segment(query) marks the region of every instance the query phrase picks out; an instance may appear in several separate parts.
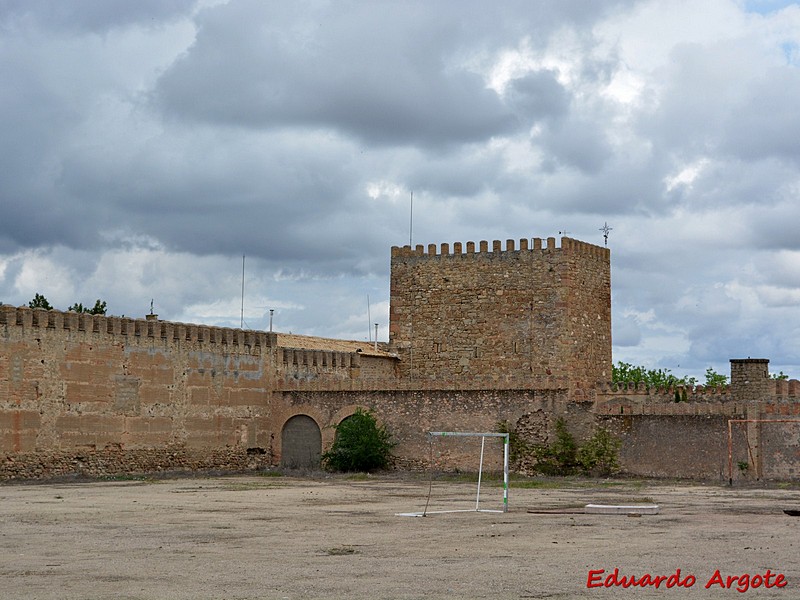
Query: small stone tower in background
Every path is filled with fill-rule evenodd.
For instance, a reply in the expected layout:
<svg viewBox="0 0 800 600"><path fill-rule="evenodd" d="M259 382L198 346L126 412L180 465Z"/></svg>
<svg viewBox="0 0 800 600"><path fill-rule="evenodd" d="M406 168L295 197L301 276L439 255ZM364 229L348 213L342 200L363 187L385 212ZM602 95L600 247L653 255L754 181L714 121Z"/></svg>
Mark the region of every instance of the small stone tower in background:
<svg viewBox="0 0 800 600"><path fill-rule="evenodd" d="M769 359L748 359L731 359L731 394L736 401L747 402L764 401L770 397L770 380L768 368Z"/></svg>

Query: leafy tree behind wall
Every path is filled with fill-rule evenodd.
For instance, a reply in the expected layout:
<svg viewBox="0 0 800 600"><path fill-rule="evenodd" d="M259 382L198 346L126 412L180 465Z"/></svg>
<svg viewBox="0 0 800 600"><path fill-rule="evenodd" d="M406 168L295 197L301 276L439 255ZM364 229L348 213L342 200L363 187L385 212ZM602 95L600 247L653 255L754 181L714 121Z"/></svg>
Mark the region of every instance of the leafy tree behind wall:
<svg viewBox="0 0 800 600"><path fill-rule="evenodd" d="M38 293L36 293L33 299L29 303L29 308L40 308L48 310L52 310L53 308L48 301L45 296Z"/></svg>
<svg viewBox="0 0 800 600"><path fill-rule="evenodd" d="M84 307L82 303L76 303L70 306L67 311L97 315L106 315L107 309L107 305L106 301L97 299L93 307ZM27 304L31 308L37 308L49 310L53 310L54 308L49 302L43 294L36 293L33 299Z"/></svg>
<svg viewBox="0 0 800 600"><path fill-rule="evenodd" d="M706 369L705 376L705 387L715 388L724 386L728 384L728 377L725 375L716 372L713 368L710 367Z"/></svg>
<svg viewBox="0 0 800 600"><path fill-rule="evenodd" d="M693 386L698 383L696 378L684 376L680 378L672 374L669 369L648 369L643 366L637 366L619 360L616 365L612 365L612 382L616 384L644 384L647 388L689 386ZM728 376L715 371L712 367L708 367L705 372L705 379L703 386L711 388L718 388L726 385L730 382ZM771 373L769 378L777 380L788 380L789 376L782 371L778 373Z"/></svg>
<svg viewBox="0 0 800 600"><path fill-rule="evenodd" d="M75 303L66 310L81 313L86 313L96 315L105 315L107 310L107 303L97 298L95 305L91 308L82 306L82 303Z"/></svg>
<svg viewBox="0 0 800 600"><path fill-rule="evenodd" d="M683 376L685 377L680 378L671 373L670 369L648 369L642 366L636 366L619 360L616 365L612 365L612 382L618 384L637 384L642 383L648 388L687 386L693 386L696 382L696 378Z"/></svg>

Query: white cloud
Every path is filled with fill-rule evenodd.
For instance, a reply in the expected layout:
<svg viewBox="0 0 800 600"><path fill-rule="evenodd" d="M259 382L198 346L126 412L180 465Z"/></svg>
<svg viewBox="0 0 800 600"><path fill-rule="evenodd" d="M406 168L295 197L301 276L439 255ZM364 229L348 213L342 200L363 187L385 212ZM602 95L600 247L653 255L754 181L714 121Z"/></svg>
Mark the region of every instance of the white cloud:
<svg viewBox="0 0 800 600"><path fill-rule="evenodd" d="M414 191L414 244L569 235L602 245L601 225L608 221L612 248L615 359L702 374L707 365L723 371L730 357L762 354L800 377L800 352L795 349L800 318L793 309L800 294L800 241L794 224L800 220L800 119L794 105L799 92L800 7L795 4L728 1L504 2L487 12L482 2L436 3L417 1L390 4L174 0L83 11L36 2L13 4L0 9L0 75L5 83L0 100L0 300L22 305L41 292L57 307L104 298L113 313L142 316L153 302L161 318L238 326L241 316L241 255L247 255L246 320L250 327L266 329L271 307L277 330L368 339L367 293L385 332L390 246L409 243L409 192Z"/></svg>

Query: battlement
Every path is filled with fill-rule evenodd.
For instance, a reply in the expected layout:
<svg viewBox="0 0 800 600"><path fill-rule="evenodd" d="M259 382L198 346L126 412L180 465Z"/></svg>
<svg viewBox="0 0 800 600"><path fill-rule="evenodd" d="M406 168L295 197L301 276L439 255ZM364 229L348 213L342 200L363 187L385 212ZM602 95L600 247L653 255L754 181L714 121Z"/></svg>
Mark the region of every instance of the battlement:
<svg viewBox="0 0 800 600"><path fill-rule="evenodd" d="M654 404L675 402L676 393L681 398L681 402L698 403L707 402L727 402L743 399L737 398L736 391L737 381L733 384L715 387L699 386L685 386L648 388L644 383L613 384L604 382L596 387L596 399L608 402L624 399ZM800 381L795 379L789 380L780 380L770 379L765 382L763 397L756 398L757 401L800 401Z"/></svg>
<svg viewBox="0 0 800 600"><path fill-rule="evenodd" d="M260 353L260 348L275 347L275 334L256 331L163 321L155 319L136 319L124 317L97 315L5 305L0 305L0 324L9 327L17 327L23 330L52 330L127 337L160 339L169 342L185 342L226 346L233 351Z"/></svg>
<svg viewBox="0 0 800 600"><path fill-rule="evenodd" d="M451 392L472 391L507 390L515 391L558 392L566 396L569 392L569 381L562 377L543 377L534 379L510 376L498 377L450 378L441 380L419 379L400 379L392 377L360 378L330 378L286 377L276 383L276 390L281 391L326 392L353 392L438 391ZM588 400L579 395L578 400Z"/></svg>
<svg viewBox="0 0 800 600"><path fill-rule="evenodd" d="M312 350L301 348L280 348L278 351L278 364L282 364L286 368L302 366L316 367L328 369L335 369L340 368L347 369L360 367L360 354L332 351Z"/></svg>
<svg viewBox="0 0 800 600"><path fill-rule="evenodd" d="M694 402L714 402L730 400L733 396L729 385L715 387L697 386L661 386L649 388L642 382L637 384L631 383L616 384L604 383L597 386L597 397L609 400L624 398L628 398L655 403L669 403L675 401L676 393L683 401Z"/></svg>
<svg viewBox="0 0 800 600"><path fill-rule="evenodd" d="M508 239L504 242L497 240L492 241L490 250L489 242L485 240L478 242L477 251L475 241L469 241L464 244L457 242L453 243L451 252L450 243L443 243L437 248L437 244L430 244L426 246L419 244L413 248L409 245L391 247L391 258L450 256L467 256L483 254L494 254L520 252L539 252L543 254L558 251L590 258L608 260L610 253L609 249L566 237L560 238L560 248L556 243L556 237L543 238L520 239L518 248L514 239Z"/></svg>

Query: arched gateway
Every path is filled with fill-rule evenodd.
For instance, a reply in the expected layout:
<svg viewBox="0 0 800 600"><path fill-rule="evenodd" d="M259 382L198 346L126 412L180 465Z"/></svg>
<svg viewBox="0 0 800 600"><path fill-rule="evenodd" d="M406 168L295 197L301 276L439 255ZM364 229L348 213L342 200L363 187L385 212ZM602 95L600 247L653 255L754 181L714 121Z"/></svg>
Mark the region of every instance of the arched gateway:
<svg viewBox="0 0 800 600"><path fill-rule="evenodd" d="M314 419L303 414L294 416L287 420L282 430L281 457L281 466L288 468L319 468L320 462L322 442L320 429Z"/></svg>

